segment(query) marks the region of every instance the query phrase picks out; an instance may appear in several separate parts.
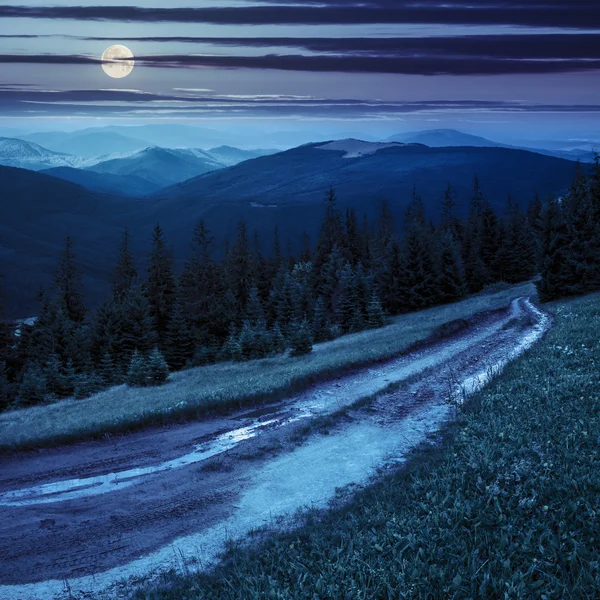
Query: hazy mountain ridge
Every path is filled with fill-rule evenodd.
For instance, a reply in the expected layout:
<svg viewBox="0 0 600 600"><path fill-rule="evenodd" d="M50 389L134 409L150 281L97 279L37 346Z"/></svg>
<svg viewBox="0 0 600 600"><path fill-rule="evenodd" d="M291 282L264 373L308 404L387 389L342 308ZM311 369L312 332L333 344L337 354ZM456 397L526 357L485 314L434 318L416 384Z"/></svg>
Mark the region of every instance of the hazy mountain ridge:
<svg viewBox="0 0 600 600"><path fill-rule="evenodd" d="M500 213L504 211L509 191L517 202L525 205L538 193L543 197L568 188L576 171L576 163L524 151L499 148L430 148L426 146L395 144L358 157L347 157L346 141L337 149L322 149L327 142L306 145L272 155L258 157L229 167L211 171L143 198L93 191L47 174L0 166L0 186L6 199L19 199L0 203L3 268L11 299L9 311L23 317L35 309L38 286L50 284L56 260L65 235L73 235L77 251L85 268L88 299L92 302L110 278L119 236L125 226L129 227L136 250L142 256L146 253L152 227L160 221L180 265L187 255L193 227L203 217L215 240L215 251L222 254L225 240L232 239L240 217L247 221L249 229L257 231L267 252L275 226L279 227L282 241L296 250L304 230L314 242L322 214L324 193L332 185L336 190L341 208L354 207L359 215L376 216L383 200L388 200L398 229L415 186L422 197L429 217L437 217L442 192L449 183L456 189L461 212L466 211L474 174L478 174L484 191L493 207ZM133 179L133 175L123 175L122 165L135 171L128 159L114 159L108 168L116 167L120 174L109 176ZM196 160L205 152L185 151L188 158ZM161 149L155 152L161 157L182 155ZM58 174L68 179L73 172L61 170ZM99 176L97 172L83 170L78 173Z"/></svg>

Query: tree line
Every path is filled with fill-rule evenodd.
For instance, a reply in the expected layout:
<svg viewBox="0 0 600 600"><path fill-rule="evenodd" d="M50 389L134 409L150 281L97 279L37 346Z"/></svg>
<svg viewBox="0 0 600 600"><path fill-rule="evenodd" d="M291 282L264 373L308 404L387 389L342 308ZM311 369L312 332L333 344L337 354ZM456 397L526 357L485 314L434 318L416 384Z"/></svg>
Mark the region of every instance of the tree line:
<svg viewBox="0 0 600 600"><path fill-rule="evenodd" d="M261 250L261 239L241 220L223 259L214 259L212 234L203 220L197 225L183 271L176 274L173 255L160 224L154 228L147 269L141 272L131 250L129 232L123 232L109 294L93 311L84 305L81 275L71 237L67 237L51 290L40 293L40 313L33 324L16 326L0 319L0 407L26 406L70 396L85 397L114 384L157 385L165 381L170 371L226 360L249 360L287 352L294 356L312 351L312 344L385 324L386 317L452 302L496 282L519 283L540 274L538 288L542 300L600 289L600 169L597 164L591 176L579 172L569 192L562 198L534 199L525 212L509 197L502 217L493 210L475 176L466 217L460 218L455 190L448 186L441 198L439 221L435 225L426 218L423 202L416 189L406 211L401 236L397 232L388 204L383 203L375 223L358 217L354 209L340 210L333 189L326 195L318 239L313 247L305 234L298 256L282 250L278 230L274 231L267 256Z"/></svg>

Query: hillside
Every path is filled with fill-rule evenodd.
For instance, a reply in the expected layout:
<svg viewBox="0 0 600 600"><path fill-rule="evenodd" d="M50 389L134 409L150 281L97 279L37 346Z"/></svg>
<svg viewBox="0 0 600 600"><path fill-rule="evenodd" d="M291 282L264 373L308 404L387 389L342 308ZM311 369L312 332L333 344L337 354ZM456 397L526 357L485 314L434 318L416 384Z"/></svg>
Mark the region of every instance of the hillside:
<svg viewBox="0 0 600 600"><path fill-rule="evenodd" d="M387 199L396 220L400 223L415 186L423 198L429 218L435 219L438 214L441 194L449 182L456 190L462 214L466 212L474 175L478 174L487 197L496 211L503 212L509 193L524 206L537 194L544 197L567 188L575 175L576 163L525 151L497 148L430 148L425 146L396 144L382 149L376 144L362 143L373 152L352 158L337 141L337 151L328 144L311 144L273 155L250 160L235 166L207 174L158 193L148 224L160 219L170 235L182 235L180 214L187 214L185 240L198 219L205 217L218 241L232 237L239 217L243 215L250 225L269 237L274 226L278 224L284 238L289 237L294 245L304 229L314 238L321 216L323 195L330 185L334 187L342 207L352 206L372 217L376 214L382 201ZM346 144L356 152L355 141Z"/></svg>
<svg viewBox="0 0 600 600"><path fill-rule="evenodd" d="M0 167L0 187L5 201L0 202L0 259L7 314L17 317L31 316L37 309L36 295L40 287L50 285L60 251L68 234L73 236L82 270L88 299L92 301L103 288L110 274L116 250L116 242L126 224L133 221L141 201L136 199L92 192L72 183L40 173L8 167Z"/></svg>
<svg viewBox="0 0 600 600"><path fill-rule="evenodd" d="M112 194L121 194L129 196L145 196L153 193L159 190L160 186L152 183L141 177L134 175L116 175L109 173L97 173L91 170L66 167L58 167L42 171L42 173L77 184L88 189L88 190Z"/></svg>

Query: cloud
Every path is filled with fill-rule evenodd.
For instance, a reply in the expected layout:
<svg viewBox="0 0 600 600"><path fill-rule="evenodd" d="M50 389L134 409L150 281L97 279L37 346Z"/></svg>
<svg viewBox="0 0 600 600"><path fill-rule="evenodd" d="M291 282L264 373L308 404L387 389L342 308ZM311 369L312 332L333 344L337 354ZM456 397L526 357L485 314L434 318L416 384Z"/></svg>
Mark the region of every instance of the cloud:
<svg viewBox="0 0 600 600"><path fill-rule="evenodd" d="M353 99L337 99L268 95L214 95L200 94L196 97L182 94L157 94L141 93L137 90L86 90L54 91L22 89L0 89L0 112L7 115L24 113L28 108L35 108L57 116L75 114L93 116L163 115L168 114L180 117L190 116L227 114L231 116L249 116L357 119L361 118L376 119L415 113L435 114L456 113L600 113L600 105L565 105L513 102L467 100L463 101L391 102L381 101L365 101Z"/></svg>
<svg viewBox="0 0 600 600"><path fill-rule="evenodd" d="M103 21L207 23L216 24L235 25L302 24L306 25L361 24L397 24L506 25L587 29L600 22L600 7L599 3L578 1L562 2L550 0L533 2L502 0L482 0L477 3L444 3L425 0L419 3L403 0L383 0L359 2L344 0L326 0L320 3L310 2L282 5L278 3L262 5L191 8L149 8L138 6L32 6L14 5L0 6L0 18L23 17L50 19L98 20Z"/></svg>
<svg viewBox="0 0 600 600"><path fill-rule="evenodd" d="M600 70L600 57L588 58L552 58L546 61L536 58L500 58L477 55L460 55L445 54L440 49L440 54L410 55L403 53L399 55L390 54L298 55L280 55L272 54L260 56L163 54L159 55L136 56L136 63L147 66L173 68L266 69L289 71L367 73L422 75L485 75L562 73L580 71ZM99 58L79 55L5 55L0 55L0 63L49 64L99 64Z"/></svg>

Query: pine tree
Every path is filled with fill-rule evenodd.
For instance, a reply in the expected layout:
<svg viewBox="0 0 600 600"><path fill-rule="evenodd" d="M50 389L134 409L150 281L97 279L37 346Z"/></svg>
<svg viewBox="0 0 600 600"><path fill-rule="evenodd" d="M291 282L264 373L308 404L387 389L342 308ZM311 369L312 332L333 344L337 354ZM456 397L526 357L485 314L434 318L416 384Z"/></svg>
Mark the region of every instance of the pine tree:
<svg viewBox="0 0 600 600"><path fill-rule="evenodd" d="M599 227L597 202L592 187L592 180L584 176L580 170L567 196L563 199L564 205L564 214L567 222L568 230L569 246L565 270L571 277L569 288L569 294L580 294L600 290L600 241L597 236Z"/></svg>
<svg viewBox="0 0 600 600"><path fill-rule="evenodd" d="M354 266L358 264L362 259L362 253L361 234L354 208L349 208L346 210L345 227L344 238L347 260Z"/></svg>
<svg viewBox="0 0 600 600"><path fill-rule="evenodd" d="M115 384L118 380L118 373L113 360L110 354L107 351L102 357L98 364L97 368L97 372L103 383L107 386Z"/></svg>
<svg viewBox="0 0 600 600"><path fill-rule="evenodd" d="M385 314L378 296L373 292L371 295L367 310L367 316L366 325L368 329L373 329L385 326Z"/></svg>
<svg viewBox="0 0 600 600"><path fill-rule="evenodd" d="M246 318L254 327L260 323L266 323L265 313L262 304L257 287L253 285L250 290L248 301L246 308Z"/></svg>
<svg viewBox="0 0 600 600"><path fill-rule="evenodd" d="M319 236L314 261L314 266L318 282L320 276L321 270L336 246L341 254L343 233L342 221L342 217L337 205L336 195L334 189L330 188L325 199L325 208L324 215L321 222Z"/></svg>
<svg viewBox="0 0 600 600"><path fill-rule="evenodd" d="M130 356L123 359L124 328L125 324L126 304L131 292L129 289L125 296L117 300L114 296L106 300L95 312L92 319L91 336L91 346L92 358L95 364L98 364L107 353L116 358L117 362L121 364L128 363Z"/></svg>
<svg viewBox="0 0 600 600"><path fill-rule="evenodd" d="M148 376L148 384L152 386L159 386L166 382L169 376L169 368L160 350L156 347L152 351L146 360Z"/></svg>
<svg viewBox="0 0 600 600"><path fill-rule="evenodd" d="M101 377L94 373L80 373L75 376L73 386L75 398L80 399L89 397L99 392L106 387L104 382Z"/></svg>
<svg viewBox="0 0 600 600"><path fill-rule="evenodd" d="M150 379L151 375L147 358L136 349L131 359L127 373L126 382L130 387L142 387L150 385Z"/></svg>
<svg viewBox="0 0 600 600"><path fill-rule="evenodd" d="M417 310L432 306L439 301L439 291L437 287L437 276L432 258L432 244L429 231L426 222L422 200L415 191L411 202L406 212L405 221L405 230L403 270L402 281L407 293L407 304L410 309Z"/></svg>
<svg viewBox="0 0 600 600"><path fill-rule="evenodd" d="M235 297L237 319L241 320L244 316L251 289L254 283L253 278L253 258L248 239L246 222L242 219L238 223L237 230L236 241L229 254L228 261L228 268L230 285Z"/></svg>
<svg viewBox="0 0 600 600"><path fill-rule="evenodd" d="M330 323L328 317L327 309L323 299L320 295L315 302L312 332L313 330L313 338L315 342L323 342L330 339Z"/></svg>
<svg viewBox="0 0 600 600"><path fill-rule="evenodd" d="M310 325L305 318L296 328L296 330L292 340L292 347L291 356L298 356L308 354L313 350L312 334Z"/></svg>
<svg viewBox="0 0 600 600"><path fill-rule="evenodd" d="M166 342L166 337L175 302L176 285L172 252L167 248L163 231L159 224L154 229L152 240L152 248L146 281L144 289L149 304L150 314L154 322L155 330L157 334L159 347L164 349Z"/></svg>
<svg viewBox="0 0 600 600"><path fill-rule="evenodd" d="M187 321L180 307L176 306L170 321L166 337L165 354L169 368L174 371L182 369L193 358L195 351L195 346L194 339Z"/></svg>
<svg viewBox="0 0 600 600"><path fill-rule="evenodd" d="M304 230L301 237L301 247L299 257L300 262L305 263L311 263L312 259L312 254L309 234Z"/></svg>
<svg viewBox="0 0 600 600"><path fill-rule="evenodd" d="M130 246L130 238L128 230L126 228L122 237L115 269L112 282L113 298L118 302L123 301L131 290L135 283L137 278L137 272L133 255Z"/></svg>
<svg viewBox="0 0 600 600"><path fill-rule="evenodd" d="M279 354L285 351L286 347L286 340L280 327L276 321L272 329L271 334L273 353Z"/></svg>
<svg viewBox="0 0 600 600"><path fill-rule="evenodd" d="M356 325L355 313L361 311L358 302L358 292L353 270L350 264L347 263L342 270L339 277L339 296L335 308L334 316L335 320L342 328L346 332L352 331Z"/></svg>
<svg viewBox="0 0 600 600"><path fill-rule="evenodd" d="M339 317L339 302L341 290L340 287L340 280L347 263L342 254L337 244L332 250L326 261L323 265L320 276L320 283L317 289L317 294L323 298L328 312L329 319L333 321Z"/></svg>
<svg viewBox="0 0 600 600"><path fill-rule="evenodd" d="M83 300L81 274L76 262L73 246L72 238L67 235L64 248L54 280L58 301L68 319L75 323L81 323L84 319L86 315L86 311Z"/></svg>
<svg viewBox="0 0 600 600"><path fill-rule="evenodd" d="M6 410L9 406L10 401L12 396L12 387L8 378L8 372L6 362L0 360L0 412Z"/></svg>
<svg viewBox="0 0 600 600"><path fill-rule="evenodd" d="M17 401L18 406L29 406L43 402L46 398L47 391L46 388L46 381L43 373L39 366L34 363L30 363L26 368L21 379Z"/></svg>
<svg viewBox="0 0 600 600"><path fill-rule="evenodd" d="M157 342L157 336L154 327L154 321L152 317L150 304L138 286L129 293L123 305L123 312L122 341L119 354L113 357L119 370L125 371L130 363L132 356L136 350L143 354L148 354Z"/></svg>
<svg viewBox="0 0 600 600"><path fill-rule="evenodd" d="M439 272L437 282L437 287L439 291L439 302L444 303L455 302L463 297L465 293L465 287L464 270L457 242L450 230L442 230L439 234Z"/></svg>
<svg viewBox="0 0 600 600"><path fill-rule="evenodd" d="M442 210L440 226L441 230L445 232L449 232L457 243L462 237L462 226L456 214L458 206L456 199L456 192L449 183L442 197Z"/></svg>
<svg viewBox="0 0 600 600"><path fill-rule="evenodd" d="M510 283L518 283L532 278L535 270L536 252L533 240L533 236L526 218L516 203L509 197L507 208L505 233L498 261L501 266L502 279Z"/></svg>
<svg viewBox="0 0 600 600"><path fill-rule="evenodd" d="M572 273L565 268L568 262L569 244L568 228L560 203L555 199L551 197L543 209L542 218L541 249L542 251L540 280L536 283L540 299L544 302L570 294L572 287Z"/></svg>

